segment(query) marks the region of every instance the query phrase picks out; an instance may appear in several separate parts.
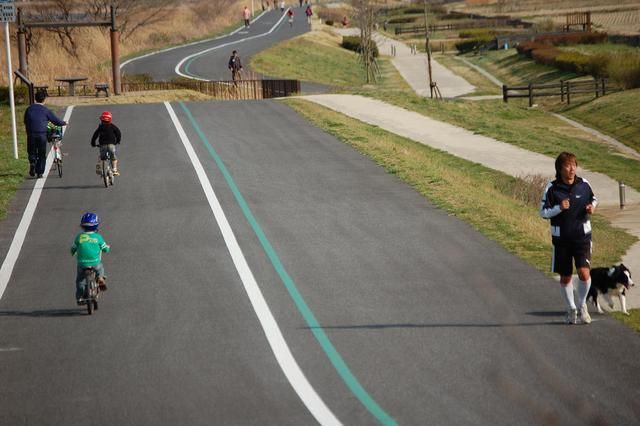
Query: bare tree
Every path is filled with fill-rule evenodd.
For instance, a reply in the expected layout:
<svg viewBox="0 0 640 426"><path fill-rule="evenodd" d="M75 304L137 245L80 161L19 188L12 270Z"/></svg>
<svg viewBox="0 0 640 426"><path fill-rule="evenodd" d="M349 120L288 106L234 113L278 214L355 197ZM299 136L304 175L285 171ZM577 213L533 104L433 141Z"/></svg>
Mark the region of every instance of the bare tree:
<svg viewBox="0 0 640 426"><path fill-rule="evenodd" d="M378 69L375 54L376 45L373 39L373 34L375 27L375 18L378 8L376 4L371 0L352 0L352 7L356 21L360 30L360 59L365 69L366 81L368 83L376 82L378 73Z"/></svg>
<svg viewBox="0 0 640 426"><path fill-rule="evenodd" d="M29 19L55 23L72 21L74 17L73 13L75 4L73 0L53 0L39 5L33 10L29 9ZM71 27L56 27L54 28L46 28L45 31L56 35L60 45L66 52L77 58L77 44L74 38L77 28Z"/></svg>
<svg viewBox="0 0 640 426"><path fill-rule="evenodd" d="M87 0L85 3L86 12L97 19L109 19L111 6L114 7L117 17L118 28L122 39L129 37L136 31L145 26L159 22L167 18L170 14L176 2L173 0Z"/></svg>

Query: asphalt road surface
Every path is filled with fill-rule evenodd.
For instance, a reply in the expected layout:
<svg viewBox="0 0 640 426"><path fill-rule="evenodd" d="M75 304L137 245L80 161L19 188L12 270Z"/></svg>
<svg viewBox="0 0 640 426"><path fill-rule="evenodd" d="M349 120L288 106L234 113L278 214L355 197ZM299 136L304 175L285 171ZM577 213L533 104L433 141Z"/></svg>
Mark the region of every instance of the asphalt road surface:
<svg viewBox="0 0 640 426"><path fill-rule="evenodd" d="M137 59L124 65L121 70L126 74L148 74L158 81L165 81L177 77L176 66L180 63L179 71L186 76L193 78L212 80L230 80L231 76L228 66L228 60L233 50L238 50L244 67L248 68L250 57L274 44L294 37L309 31L310 27L307 23L303 8L294 7L294 24L290 26L284 12L279 9L264 13L247 28L242 28L234 33L211 40L176 48Z"/></svg>
<svg viewBox="0 0 640 426"><path fill-rule="evenodd" d="M635 424L640 416L640 344L636 333L609 317L595 315L592 325L564 325L559 285L424 199L413 189L340 141L315 128L279 101L170 104L183 134L179 133L166 105L117 105L111 111L124 136L120 152L122 176L107 190L93 171L97 152L88 145L102 107L76 107L64 143L65 177L49 176L0 306L0 424L133 424L328 424L336 420L345 424ZM101 231L113 251L103 257L110 286L93 317L74 304L75 263L68 251L83 211L96 211L102 219ZM300 393L300 379L292 379L270 338L274 328L263 328L264 312L249 298L243 271L202 186L211 185L245 259L293 358L330 415L316 416ZM8 218L0 228L0 260L4 258L35 180L28 180L19 191ZM198 174L192 158L197 157L204 173ZM184 146L185 139L194 149L191 158Z"/></svg>

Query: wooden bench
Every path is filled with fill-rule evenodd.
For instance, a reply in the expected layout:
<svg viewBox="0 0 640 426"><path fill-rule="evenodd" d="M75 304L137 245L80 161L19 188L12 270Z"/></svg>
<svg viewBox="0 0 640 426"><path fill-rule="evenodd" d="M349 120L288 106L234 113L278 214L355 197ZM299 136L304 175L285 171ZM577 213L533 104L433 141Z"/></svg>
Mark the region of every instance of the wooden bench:
<svg viewBox="0 0 640 426"><path fill-rule="evenodd" d="M96 95L94 96L99 97L99 92L104 92L106 95L106 97L109 97L109 85L106 83L96 83L95 86L96 91Z"/></svg>
<svg viewBox="0 0 640 426"><path fill-rule="evenodd" d="M48 85L45 85L41 86L34 86L34 89L35 93L40 92L44 92L45 96L49 97L48 90Z"/></svg>

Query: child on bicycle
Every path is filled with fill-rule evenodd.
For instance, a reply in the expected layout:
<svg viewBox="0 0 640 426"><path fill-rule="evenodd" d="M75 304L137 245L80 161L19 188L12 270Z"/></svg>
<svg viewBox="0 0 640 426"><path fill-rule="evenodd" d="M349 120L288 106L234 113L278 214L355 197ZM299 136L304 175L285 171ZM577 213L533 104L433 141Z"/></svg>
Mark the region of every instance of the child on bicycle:
<svg viewBox="0 0 640 426"><path fill-rule="evenodd" d="M107 253L110 251L110 246L105 242L103 236L97 232L100 223L98 215L91 212L87 212L82 216L80 225L84 229L76 237L71 248L71 256L77 254L76 298L78 305L82 304L84 300L85 290L86 284L84 270L92 266L96 271L96 276L99 287L103 291L107 290L106 283L106 277L104 273L104 268L101 259L102 252Z"/></svg>
<svg viewBox="0 0 640 426"><path fill-rule="evenodd" d="M120 144L121 138L121 133L118 127L112 123L112 114L108 111L104 111L99 118L101 122L92 137L91 142L92 147L100 146L100 154L96 168L96 173L101 175L101 160L105 160L108 152L111 158L113 166L113 174L117 176L119 175L118 166L118 160L116 156L116 145ZM98 141L96 146L96 140Z"/></svg>

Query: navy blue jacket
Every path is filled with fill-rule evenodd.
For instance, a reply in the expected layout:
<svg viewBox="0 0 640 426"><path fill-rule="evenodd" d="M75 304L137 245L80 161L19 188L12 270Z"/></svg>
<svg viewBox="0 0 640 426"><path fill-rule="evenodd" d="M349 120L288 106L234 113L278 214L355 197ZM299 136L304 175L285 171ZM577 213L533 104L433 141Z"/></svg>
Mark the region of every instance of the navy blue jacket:
<svg viewBox="0 0 640 426"><path fill-rule="evenodd" d="M60 119L52 112L48 108L41 104L35 103L27 108L24 115L24 122L27 134L46 134L48 123L51 122L56 125L61 126L67 124L62 120Z"/></svg>
<svg viewBox="0 0 640 426"><path fill-rule="evenodd" d="M543 194L539 212L542 217L551 221L551 233L553 243L572 242L585 242L591 240L591 225L589 217L586 211L586 205L591 204L595 207L597 202L590 185L585 179L576 176L573 185L567 185L560 179L556 179L547 185ZM570 202L569 209L562 211L560 205L561 201L568 198Z"/></svg>

